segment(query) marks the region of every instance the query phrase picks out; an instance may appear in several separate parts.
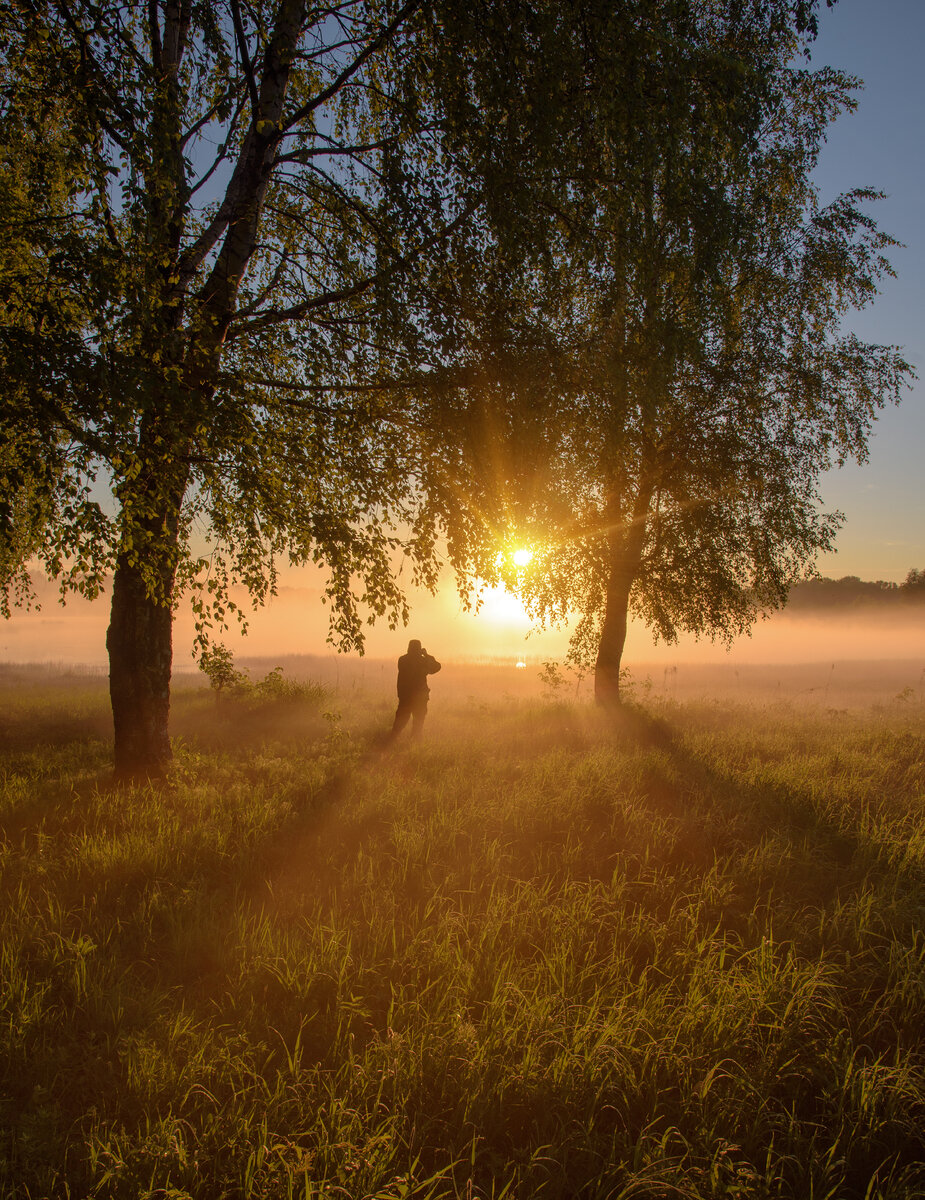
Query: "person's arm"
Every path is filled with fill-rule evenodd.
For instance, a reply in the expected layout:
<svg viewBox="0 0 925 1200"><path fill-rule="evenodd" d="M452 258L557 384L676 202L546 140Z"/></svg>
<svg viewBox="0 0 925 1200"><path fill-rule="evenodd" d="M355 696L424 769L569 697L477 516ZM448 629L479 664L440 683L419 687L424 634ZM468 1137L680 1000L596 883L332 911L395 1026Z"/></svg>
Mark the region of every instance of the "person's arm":
<svg viewBox="0 0 925 1200"><path fill-rule="evenodd" d="M428 654L425 659L425 665L426 673L429 675L437 673L441 670L441 664L432 656Z"/></svg>

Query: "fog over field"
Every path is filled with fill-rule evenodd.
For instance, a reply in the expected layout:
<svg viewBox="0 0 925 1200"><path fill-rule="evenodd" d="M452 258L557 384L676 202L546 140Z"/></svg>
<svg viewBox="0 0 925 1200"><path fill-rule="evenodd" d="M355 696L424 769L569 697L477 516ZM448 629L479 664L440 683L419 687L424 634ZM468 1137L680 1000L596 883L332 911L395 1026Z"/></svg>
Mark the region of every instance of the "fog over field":
<svg viewBox="0 0 925 1200"><path fill-rule="evenodd" d="M367 629L367 656L337 655L326 643L326 612L319 587L283 586L267 607L248 614L249 630L246 638L234 627L221 636L237 658L272 659L271 666L289 656L311 656L324 676L370 681L380 675L389 677L409 638L418 637L443 664L491 663L512 669L510 688L518 693L537 684L536 671L546 661L564 662L568 646L569 628L533 631L516 597L496 590L486 592L480 612L465 611L454 592L445 589L437 597L416 593L409 628L392 631L383 623ZM818 663L820 679L835 662L864 662L879 673L889 659L912 687L925 667L925 603L898 603L781 611L755 623L750 636L739 637L728 650L722 643L683 637L675 644L655 643L649 630L639 622L631 623L624 662L636 677L658 680L677 667L677 679L707 678L716 686L742 668ZM41 609L25 612L18 610L0 628L0 662L56 663L106 668L105 636L109 617L108 595L92 602L72 597L63 608L52 585L44 583L37 588ZM174 636L174 669L178 676L196 669L192 657L193 619L185 604L178 612ZM515 673L518 660L528 668Z"/></svg>

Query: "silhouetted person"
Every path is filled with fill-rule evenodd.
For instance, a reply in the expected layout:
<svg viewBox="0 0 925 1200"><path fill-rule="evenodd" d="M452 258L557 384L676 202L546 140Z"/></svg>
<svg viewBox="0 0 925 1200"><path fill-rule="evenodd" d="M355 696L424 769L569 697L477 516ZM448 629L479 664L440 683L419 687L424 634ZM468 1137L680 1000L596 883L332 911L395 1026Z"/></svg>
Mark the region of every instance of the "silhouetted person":
<svg viewBox="0 0 925 1200"><path fill-rule="evenodd" d="M409 643L407 653L399 657L397 683L398 705L391 733L390 740L394 740L412 719L412 738L421 737L428 704L429 692L427 677L440 671L442 665L425 651L418 639L412 639Z"/></svg>

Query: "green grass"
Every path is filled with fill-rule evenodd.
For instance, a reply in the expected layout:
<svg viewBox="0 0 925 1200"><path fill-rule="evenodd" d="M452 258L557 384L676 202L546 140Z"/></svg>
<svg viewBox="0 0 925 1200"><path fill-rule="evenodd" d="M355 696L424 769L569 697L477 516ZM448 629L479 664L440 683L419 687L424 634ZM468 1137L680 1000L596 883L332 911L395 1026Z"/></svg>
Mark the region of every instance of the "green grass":
<svg viewBox="0 0 925 1200"><path fill-rule="evenodd" d="M538 702L435 702L426 743L382 754L376 739L391 717L390 701L353 695L341 721L311 705L219 706L200 690L176 695L176 768L167 787L110 788L105 684L4 692L0 739L0 1078L0 1190L8 1197L708 1197L893 1198L925 1195L925 713L919 702L848 713L696 703L662 704L614 729L588 708Z"/></svg>

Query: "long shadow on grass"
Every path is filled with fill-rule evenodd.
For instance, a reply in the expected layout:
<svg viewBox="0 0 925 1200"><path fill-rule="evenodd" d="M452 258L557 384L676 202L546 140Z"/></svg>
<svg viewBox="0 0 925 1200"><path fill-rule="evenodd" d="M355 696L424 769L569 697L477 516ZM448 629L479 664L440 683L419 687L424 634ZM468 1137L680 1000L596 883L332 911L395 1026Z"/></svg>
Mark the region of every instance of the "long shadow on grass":
<svg viewBox="0 0 925 1200"><path fill-rule="evenodd" d="M511 859L522 881L596 880L606 886L615 873L639 885L639 898L645 898L651 873L663 870L676 879L679 897L719 873L732 890L728 904L718 899L712 916L720 930L734 932L745 945L758 944L765 932L789 939L810 954L819 952L819 920L835 909L855 906L873 891L890 911L871 915L884 931L900 922L909 937L920 924L910 899L925 894L925 872L894 835L864 824L846 799L830 804L822 780L801 778L801 760L785 761L787 740L783 738L784 758L777 762L772 749L764 773L725 759L722 735L702 746L686 734L683 723L627 705L609 719L587 716L585 745L591 757L604 746L615 756L613 785L601 771L585 780L583 796L555 792L555 779L537 775L535 787L553 786L554 800L527 806L529 823L512 829L494 821L490 832L511 844ZM568 747L565 771L582 757L581 728L562 725L558 744ZM535 759L555 751L553 726L537 733ZM756 722L756 745L762 727Z"/></svg>
<svg viewBox="0 0 925 1200"><path fill-rule="evenodd" d="M693 826L695 835L665 859L707 873L720 858L737 864L736 880L741 892L734 912L747 915L752 935L758 914L764 911L769 926L788 926L795 940L803 933L811 942L818 934L818 914L853 901L873 887L882 890L884 900L925 895L925 869L894 839L859 827L860 813L846 806L825 805L817 780L787 779L780 763L757 781L747 779L734 766L724 767L720 756L692 750L681 732L662 719L637 711L616 732L658 752L671 778L652 778L649 796L651 803ZM896 911L883 915L883 928L898 932ZM907 934L921 926L909 907ZM733 921L741 935L746 932L741 918Z"/></svg>
<svg viewBox="0 0 925 1200"><path fill-rule="evenodd" d="M59 703L47 711L28 703L22 709L0 714L0 760L10 776L21 778L15 794L8 790L5 810L0 817L0 838L29 847L36 836L50 840L61 834L78 834L87 827L87 814L93 807L93 797L98 794L122 800L128 817L134 806L134 789L152 787L169 809L178 788L174 776L131 779L114 779L112 765L112 718L107 710L81 715L65 713ZM235 757L244 770L268 751L292 753L294 745L308 750L325 736L326 726L313 705L267 701L217 707L209 695L199 691L177 694L170 722L177 759L186 751ZM295 797L296 808L303 798Z"/></svg>
<svg viewBox="0 0 925 1200"><path fill-rule="evenodd" d="M188 780L189 795L172 781L140 787L106 786L99 780L75 785L46 774L31 781L35 796L17 807L2 829L7 848L2 925L10 933L9 960L22 978L22 994L44 998L15 1037L12 1021L0 1052L8 1087L0 1103L0 1123L17 1156L17 1172L29 1174L34 1146L41 1163L63 1162L89 1117L144 1128L152 1113L128 1083L129 1069L117 1049L167 1035L184 1016L208 1019L213 996L227 985L224 949L241 902L271 874L276 857L340 799L353 766L348 757L330 745L327 765L306 784L288 777L280 821L248 830L244 808L223 811L220 797L197 809L193 801L200 779ZM256 788L266 787L274 763L250 764L255 747L266 747L265 733L252 727L235 739L241 776L249 770ZM204 833L213 820L235 822L243 819L240 837L212 843ZM81 1159L67 1179L75 1192L87 1195L93 1182ZM288 744L288 753L318 753L325 739ZM238 777L239 799L248 781ZM159 821L163 845L156 846ZM114 1110L111 1097L122 1097Z"/></svg>

